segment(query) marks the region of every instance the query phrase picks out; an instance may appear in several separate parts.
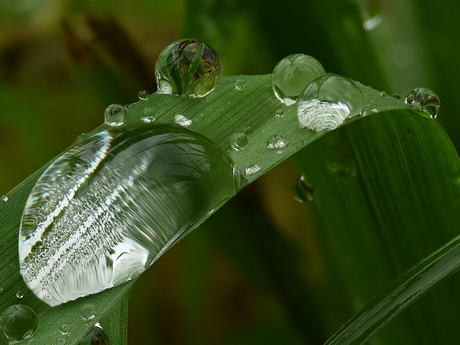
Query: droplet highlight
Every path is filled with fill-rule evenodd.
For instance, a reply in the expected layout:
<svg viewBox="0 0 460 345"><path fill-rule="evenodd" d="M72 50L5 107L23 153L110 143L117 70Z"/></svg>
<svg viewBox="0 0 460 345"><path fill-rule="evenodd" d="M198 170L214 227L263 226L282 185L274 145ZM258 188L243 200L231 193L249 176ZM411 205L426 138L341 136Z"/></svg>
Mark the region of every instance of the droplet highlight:
<svg viewBox="0 0 460 345"><path fill-rule="evenodd" d="M240 78L241 79L237 79L234 84L235 85L235 89L240 90L244 90L245 86L246 86L246 82L245 80Z"/></svg>
<svg viewBox="0 0 460 345"><path fill-rule="evenodd" d="M343 124L346 118L356 115L361 114L363 110L363 97L361 92L354 82L347 78L337 75L331 74L327 74L312 81L302 92L297 103L298 117L299 123L301 128L307 128L317 132L333 130Z"/></svg>
<svg viewBox="0 0 460 345"><path fill-rule="evenodd" d="M2 196L1 199L3 202L8 202L8 198L9 200L8 196L4 195L6 196Z"/></svg>
<svg viewBox="0 0 460 345"><path fill-rule="evenodd" d="M261 167L257 165L252 165L248 167L245 170L245 174L247 175L251 175L256 173L260 171L261 169Z"/></svg>
<svg viewBox="0 0 460 345"><path fill-rule="evenodd" d="M94 135L76 145L52 163L40 178L28 198L22 219L19 236L19 249L20 271L27 285L40 299L53 306L121 284L138 276L184 235L208 217L208 212L219 207L239 190L244 179L229 156L215 144L204 136L184 128L170 125L158 125L124 128L111 128Z"/></svg>
<svg viewBox="0 0 460 345"><path fill-rule="evenodd" d="M15 304L5 309L0 316L0 327L3 332L9 339L13 340L20 341L24 339L29 338L34 334L38 327L38 319L36 314L33 309L25 305Z"/></svg>
<svg viewBox="0 0 460 345"><path fill-rule="evenodd" d="M145 90L141 90L140 92L139 90L138 96L139 100L147 100L149 96L149 92Z"/></svg>
<svg viewBox="0 0 460 345"><path fill-rule="evenodd" d="M145 123L150 123L155 121L156 120L156 116L153 111L153 109L149 108L144 108L143 110L143 114L142 121Z"/></svg>
<svg viewBox="0 0 460 345"><path fill-rule="evenodd" d="M215 50L207 44L191 39L184 39L175 42L166 47L160 54L155 65L155 72L158 88L158 93L169 94L186 95L192 97L202 97L210 93L217 85L221 77L222 71L222 67L220 59Z"/></svg>
<svg viewBox="0 0 460 345"><path fill-rule="evenodd" d="M179 114L175 116L175 123L181 126L186 127L190 126L192 124L192 120L184 116L184 115Z"/></svg>
<svg viewBox="0 0 460 345"><path fill-rule="evenodd" d="M107 335L99 323L97 323L93 328L86 336L82 338L78 344L79 345L109 345L109 340Z"/></svg>
<svg viewBox="0 0 460 345"><path fill-rule="evenodd" d="M232 135L231 140L231 146L233 150L238 151L239 151L245 148L247 145L249 141L248 137L246 134L242 133L236 133Z"/></svg>
<svg viewBox="0 0 460 345"><path fill-rule="evenodd" d="M126 112L125 108L121 105L117 104L112 104L107 107L104 114L104 118L105 122L107 125L115 127L120 126L124 123L126 116Z"/></svg>
<svg viewBox="0 0 460 345"><path fill-rule="evenodd" d="M22 299L24 297L24 293L22 291L18 291L16 294L16 296L18 299Z"/></svg>
<svg viewBox="0 0 460 345"><path fill-rule="evenodd" d="M313 80L320 76L325 74L325 70L319 61L309 55L301 54L293 54L282 59L275 67L272 74L272 88L275 95L279 100L287 105L290 105L295 103L303 89Z"/></svg>
<svg viewBox="0 0 460 345"><path fill-rule="evenodd" d="M267 141L267 148L271 150L275 149L278 150L283 148L287 146L287 142L282 136L278 135L272 135Z"/></svg>
<svg viewBox="0 0 460 345"><path fill-rule="evenodd" d="M297 201L302 203L304 202L308 202L313 201L314 193L314 187L306 181L305 177L301 175L297 179L295 184L294 185L294 197Z"/></svg>
<svg viewBox="0 0 460 345"><path fill-rule="evenodd" d="M425 113L434 119L437 117L439 109L441 104L439 98L436 93L432 90L427 88L416 88L409 93L406 97L404 101L406 104L417 110L421 111Z"/></svg>

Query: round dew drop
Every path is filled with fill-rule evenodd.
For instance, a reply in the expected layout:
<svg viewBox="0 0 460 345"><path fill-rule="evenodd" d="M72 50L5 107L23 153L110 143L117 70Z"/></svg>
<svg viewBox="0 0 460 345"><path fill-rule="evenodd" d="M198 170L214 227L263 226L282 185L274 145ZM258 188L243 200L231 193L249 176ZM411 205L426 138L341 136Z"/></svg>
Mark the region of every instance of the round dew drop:
<svg viewBox="0 0 460 345"><path fill-rule="evenodd" d="M114 126L115 127L120 126L124 123L126 116L126 112L125 108L121 105L117 104L112 104L107 107L104 113L104 119L106 124L110 126Z"/></svg>
<svg viewBox="0 0 460 345"><path fill-rule="evenodd" d="M247 145L249 141L248 137L246 134L242 133L236 133L232 135L231 140L231 146L233 150L238 151L239 151L245 148Z"/></svg>
<svg viewBox="0 0 460 345"><path fill-rule="evenodd" d="M151 125L131 128L111 128L89 137L73 147L51 164L35 185L26 203L19 232L19 250L20 272L27 285L40 299L53 306L118 285L137 277L183 236L197 226L208 217L211 210L217 209L240 189L244 179L229 156L209 139L185 128L171 125Z"/></svg>
<svg viewBox="0 0 460 345"><path fill-rule="evenodd" d="M83 305L80 310L80 316L85 320L90 320L94 319L96 312L94 305L90 303L87 303Z"/></svg>
<svg viewBox="0 0 460 345"><path fill-rule="evenodd" d="M297 104L298 116L299 123L301 128L307 128L317 132L324 131L330 131L342 125L346 118L356 115L361 114L363 110L363 97L359 88L349 79L338 75L330 74L326 74L314 80L304 89L299 97Z"/></svg>
<svg viewBox="0 0 460 345"><path fill-rule="evenodd" d="M7 337L13 340L19 341L30 337L34 334L38 327L38 319L36 314L33 309L25 305L15 304L5 309L0 316L0 328Z"/></svg>
<svg viewBox="0 0 460 345"><path fill-rule="evenodd" d="M320 62L311 56L303 54L293 54L284 58L276 65L272 74L272 88L275 95L279 100L287 105L294 104L302 91L311 81L326 73Z"/></svg>
<svg viewBox="0 0 460 345"><path fill-rule="evenodd" d="M192 97L202 97L210 93L217 85L221 77L222 71L222 67L220 59L216 51L207 44L191 39L183 39L175 42L166 47L160 54L155 65L155 74L158 87L158 93L169 94L186 95Z"/></svg>
<svg viewBox="0 0 460 345"><path fill-rule="evenodd" d="M437 117L440 106L440 102L439 98L435 92L430 89L426 88L416 88L409 93L406 97L404 101L406 104L417 110L422 111L434 119Z"/></svg>

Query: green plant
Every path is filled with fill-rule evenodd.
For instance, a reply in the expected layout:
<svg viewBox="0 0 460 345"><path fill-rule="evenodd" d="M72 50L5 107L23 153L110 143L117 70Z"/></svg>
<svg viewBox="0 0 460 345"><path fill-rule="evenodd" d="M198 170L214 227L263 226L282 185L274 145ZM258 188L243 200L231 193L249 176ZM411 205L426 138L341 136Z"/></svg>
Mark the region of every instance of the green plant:
<svg viewBox="0 0 460 345"><path fill-rule="evenodd" d="M251 296L251 289L263 291L256 305L246 302L240 305L263 310L269 316L257 318L260 326L246 332L242 324L230 331L217 324L214 336L220 342L219 334L227 334L227 343L322 343L348 318L400 274L456 235L455 226L458 216L458 156L449 138L436 122L409 111L402 101L379 96L379 92L363 86L367 104L376 106L380 112L337 130L310 144L295 156L301 172L314 188L314 203L283 216L284 200L275 202L282 184L287 180L289 198L297 171L285 165L235 198L175 249L168 253L170 265L183 270L183 274L171 274L177 280L175 299L167 299L169 304L180 303L178 321L190 343L212 342L212 335L204 335L203 325L214 325L208 318L216 309L206 309L206 289L212 287L207 268L215 274L226 267L240 267L251 284L243 296ZM224 2L213 4L191 1L188 5L184 35L208 42L221 54L228 75L243 73L268 73L279 59L291 53L304 52L317 58L329 71L343 74L380 89L405 93L415 86L429 86L437 91L444 103L440 118L455 145L457 140L454 112L455 89L449 79L459 75L452 63L450 75L443 71L450 58L424 42L434 42L446 50L458 28L447 28L449 3L440 3L438 9L445 20L437 24L435 34L423 19L426 14L408 1L402 3L414 10L402 20L410 28L405 35L412 37L413 68L401 67L410 75L414 69L425 71L419 79L423 84L408 85L408 81L398 83L392 63L375 57L373 43L379 49L390 44L376 33L369 35L364 31L356 3L349 1L294 2L287 8L256 1L250 4ZM140 102L128 112L127 124L140 120L142 108L151 103L158 111L157 121L171 122L176 113L186 113L193 122L192 129L209 136L228 150L242 169L258 162L262 169L249 177L251 181L311 141L297 125L294 107L287 108L282 118L274 116L281 106L271 93L270 76L244 76L248 86L237 95L233 84L238 77L225 77L214 92L201 100L153 94L146 103ZM452 277L383 330L379 336L382 343L454 343L457 336L454 328L458 277ZM5 306L18 301L12 292L25 290L17 272L17 229L25 198L39 175L40 170L7 195L9 199L0 210L2 233L1 251L5 254L0 285L9 294L0 294L0 304ZM92 324L81 321L80 308L89 301L98 306L98 316L107 315L130 283L112 290L55 308L44 307L27 292L23 301L37 308L42 325L55 325L37 332L36 342L60 339L59 323L68 322L74 325L66 340L76 342ZM83 63L79 75L92 75L87 84L100 85L107 94L92 102L104 105L132 101L122 90L132 81L122 76L107 77L110 71L104 64L92 66L87 74ZM256 144L237 152L231 150L228 138L248 125L254 130L250 137ZM18 122L12 115L19 107L21 113L28 114L27 107L6 85L2 87L14 97L4 97L5 121ZM280 155L265 149L268 137L282 134L289 143ZM161 335L161 327L168 329L168 324L158 320L152 340L179 343L184 339ZM111 338L126 311L126 302L120 301L120 307L112 313ZM166 257L157 263L165 272L151 268L151 274L167 279L169 270ZM150 282L142 276L134 288L147 294ZM305 215L315 220L316 233L307 230ZM152 293L168 296L167 289L157 282ZM419 42L410 32L438 37ZM154 306L167 314L164 305L157 301ZM276 209L272 216L266 215L270 204ZM210 262L221 262L223 268L214 268ZM281 227L291 229L289 235L277 229ZM136 90L148 87L134 82ZM34 127L28 120L21 128ZM220 246L225 254L219 254L215 246ZM393 38L400 45L404 38ZM429 6L422 0L421 9ZM237 263L231 265L228 256Z"/></svg>

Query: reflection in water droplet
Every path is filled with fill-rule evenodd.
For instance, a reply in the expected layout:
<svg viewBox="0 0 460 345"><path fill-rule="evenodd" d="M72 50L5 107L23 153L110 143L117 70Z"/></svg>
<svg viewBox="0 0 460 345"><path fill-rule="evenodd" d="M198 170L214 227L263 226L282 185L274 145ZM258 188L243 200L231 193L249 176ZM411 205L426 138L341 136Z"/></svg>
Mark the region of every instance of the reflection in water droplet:
<svg viewBox="0 0 460 345"><path fill-rule="evenodd" d="M426 88L416 88L409 93L405 98L404 102L413 108L422 111L432 117L433 119L437 117L440 106L440 102L439 98L433 90Z"/></svg>
<svg viewBox="0 0 460 345"><path fill-rule="evenodd" d="M209 46L201 42L191 39L184 39L175 42L166 47L160 54L155 65L155 72L158 88L158 93L169 94L187 95L193 97L203 97L213 90L217 85L221 77L222 71L221 61L217 53Z"/></svg>
<svg viewBox="0 0 460 345"><path fill-rule="evenodd" d="M275 95L279 100L287 105L294 104L302 91L311 81L320 76L325 74L325 70L319 61L309 55L301 54L293 54L284 58L276 65L272 74L272 87Z"/></svg>
<svg viewBox="0 0 460 345"><path fill-rule="evenodd" d="M140 90L138 94L138 98L141 100L147 100L149 96L149 92L145 90Z"/></svg>
<svg viewBox="0 0 460 345"><path fill-rule="evenodd" d="M256 173L260 171L261 169L261 167L257 165L252 165L248 167L245 170L245 174L247 175L251 175Z"/></svg>
<svg viewBox="0 0 460 345"><path fill-rule="evenodd" d="M267 142L267 148L270 149L281 149L287 146L287 142L282 136L278 135L273 135L275 136L270 137Z"/></svg>
<svg viewBox="0 0 460 345"><path fill-rule="evenodd" d="M234 84L236 89L238 90L242 90L244 89L246 85L246 81L243 79L237 79Z"/></svg>
<svg viewBox="0 0 460 345"><path fill-rule="evenodd" d="M392 96L397 99L401 99L401 95L397 93L394 93Z"/></svg>
<svg viewBox="0 0 460 345"><path fill-rule="evenodd" d="M24 293L20 291L19 290L16 294L16 296L18 299L22 299L24 297Z"/></svg>
<svg viewBox="0 0 460 345"><path fill-rule="evenodd" d="M20 271L29 288L41 299L53 306L121 284L138 276L184 235L204 220L210 210L216 209L238 191L244 179L229 156L210 140L199 134L181 127L165 125L125 128L111 128L94 135L73 147L53 163L39 179L27 201L22 220L19 236Z"/></svg>
<svg viewBox="0 0 460 345"><path fill-rule="evenodd" d="M178 114L178 115L175 116L175 123L184 127L187 127L191 125L192 124L192 120L188 118L183 115Z"/></svg>
<svg viewBox="0 0 460 345"><path fill-rule="evenodd" d="M87 303L83 305L80 310L80 316L85 320L90 320L94 319L96 312L96 310L93 304L89 303Z"/></svg>
<svg viewBox="0 0 460 345"><path fill-rule="evenodd" d="M294 185L294 199L302 203L309 201L313 201L314 193L314 188L311 184L307 183L304 177L305 176L299 176L296 181Z"/></svg>
<svg viewBox="0 0 460 345"><path fill-rule="evenodd" d="M107 107L104 114L105 123L110 126L119 126L123 124L125 120L126 114L125 108L122 106L118 104L112 104Z"/></svg>
<svg viewBox="0 0 460 345"><path fill-rule="evenodd" d="M7 202L8 202L8 196L4 195L6 196L3 196L1 197L2 201Z"/></svg>
<svg viewBox="0 0 460 345"><path fill-rule="evenodd" d="M231 140L231 146L233 150L237 151L241 150L247 146L249 140L247 135L243 133L236 133L232 135Z"/></svg>
<svg viewBox="0 0 460 345"><path fill-rule="evenodd" d="M94 327L86 336L82 338L78 344L79 345L108 345L109 341L107 336L105 332L99 323L97 323Z"/></svg>
<svg viewBox="0 0 460 345"><path fill-rule="evenodd" d="M38 327L38 319L36 313L28 306L19 304L15 304L5 309L0 316L0 328L7 337L13 340L19 341L30 337L34 334Z"/></svg>
<svg viewBox="0 0 460 345"><path fill-rule="evenodd" d="M298 111L298 117L301 129L305 127L318 132L325 130L329 131L335 129L343 123L347 117L353 116L361 113L363 109L363 97L359 88L350 80L344 77L332 74L327 74L312 81L302 92L297 103Z"/></svg>

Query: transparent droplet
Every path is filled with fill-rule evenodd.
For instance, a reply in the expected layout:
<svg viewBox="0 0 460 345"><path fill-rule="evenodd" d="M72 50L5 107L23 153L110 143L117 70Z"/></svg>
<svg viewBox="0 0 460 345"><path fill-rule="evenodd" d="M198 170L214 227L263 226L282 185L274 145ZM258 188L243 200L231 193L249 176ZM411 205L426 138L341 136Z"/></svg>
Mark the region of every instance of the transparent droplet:
<svg viewBox="0 0 460 345"><path fill-rule="evenodd" d="M63 338L59 338L57 341L57 345L64 345L66 344L66 340Z"/></svg>
<svg viewBox="0 0 460 345"><path fill-rule="evenodd" d="M84 337L79 341L78 345L108 345L109 341L107 336L105 332L99 323L97 323L91 331Z"/></svg>
<svg viewBox="0 0 460 345"><path fill-rule="evenodd" d="M19 236L19 249L20 271L27 285L40 299L53 306L121 284L138 276L185 234L206 219L208 211L216 209L237 192L244 180L230 157L215 144L204 136L181 127L169 125L158 125L124 128L111 128L94 135L73 147L56 160L41 176L28 199L24 210Z"/></svg>
<svg viewBox="0 0 460 345"><path fill-rule="evenodd" d="M236 133L232 135L231 140L231 146L233 150L238 151L244 149L247 145L249 140L247 135L243 133Z"/></svg>
<svg viewBox="0 0 460 345"><path fill-rule="evenodd" d="M18 291L16 294L16 296L18 299L22 299L24 297L24 293L22 291Z"/></svg>
<svg viewBox="0 0 460 345"><path fill-rule="evenodd" d="M287 146L287 142L282 136L278 135L274 135L270 137L267 142L267 148L273 150L271 149L276 149L278 150L283 148Z"/></svg>
<svg viewBox="0 0 460 345"><path fill-rule="evenodd" d="M251 175L256 173L260 171L261 169L261 167L257 165L252 165L248 167L245 170L245 174L247 175Z"/></svg>
<svg viewBox="0 0 460 345"><path fill-rule="evenodd" d="M65 335L69 333L71 329L70 325L65 323L61 325L60 329L59 329L61 333Z"/></svg>
<svg viewBox="0 0 460 345"><path fill-rule="evenodd" d="M217 85L221 77L222 71L221 61L217 53L211 47L204 43L191 39L183 39L173 43L168 46L160 53L155 66L155 74L159 93L185 95L189 96L202 97L211 92Z"/></svg>
<svg viewBox="0 0 460 345"><path fill-rule="evenodd" d="M435 92L430 89L426 88L416 88L409 93L405 98L404 102L413 108L422 111L430 116L430 117L435 118L437 117L440 106L440 102L439 98Z"/></svg>
<svg viewBox="0 0 460 345"><path fill-rule="evenodd" d="M183 115L178 114L178 115L175 116L175 123L181 126L186 127L190 126L192 124L192 120L188 118Z"/></svg>
<svg viewBox="0 0 460 345"><path fill-rule="evenodd" d="M112 104L107 107L104 114L105 123L110 126L119 126L123 124L125 120L126 116L126 112L124 107L118 104Z"/></svg>
<svg viewBox="0 0 460 345"><path fill-rule="evenodd" d="M392 96L397 99L401 99L401 95L397 93L394 93Z"/></svg>
<svg viewBox="0 0 460 345"><path fill-rule="evenodd" d="M4 334L9 338L13 340L19 341L30 337L34 334L38 327L38 319L36 314L33 309L25 305L16 304L7 308L1 313L0 318L0 327Z"/></svg>
<svg viewBox="0 0 460 345"><path fill-rule="evenodd" d="M4 202L8 202L8 196L5 195L1 197L2 201Z"/></svg>
<svg viewBox="0 0 460 345"><path fill-rule="evenodd" d="M306 182L304 176L299 176L296 181L294 185L294 199L302 203L309 201L313 201L314 191L314 190L313 186Z"/></svg>
<svg viewBox="0 0 460 345"><path fill-rule="evenodd" d="M90 320L94 319L96 312L96 310L93 304L89 303L87 303L83 305L80 310L80 316L85 320Z"/></svg>
<svg viewBox="0 0 460 345"><path fill-rule="evenodd" d="M154 113L152 108L144 108L143 110L143 114L144 116L142 118L143 122L148 123L150 123L156 120L156 116Z"/></svg>
<svg viewBox="0 0 460 345"><path fill-rule="evenodd" d="M237 79L234 84L236 89L238 90L242 90L244 89L246 85L246 81L243 79Z"/></svg>
<svg viewBox="0 0 460 345"><path fill-rule="evenodd" d="M145 90L140 90L138 94L138 98L141 100L147 100L149 96L149 92Z"/></svg>
<svg viewBox="0 0 460 345"><path fill-rule="evenodd" d="M293 54L284 58L276 65L272 74L272 88L277 98L287 105L294 104L302 91L310 82L320 76L325 74L325 70L319 61L309 55L301 54Z"/></svg>
<svg viewBox="0 0 460 345"><path fill-rule="evenodd" d="M301 129L305 127L317 132L325 130L332 130L342 125L346 118L356 115L361 114L363 109L363 97L361 92L354 82L347 78L337 75L331 74L327 74L312 81L302 92L297 103L298 117Z"/></svg>

